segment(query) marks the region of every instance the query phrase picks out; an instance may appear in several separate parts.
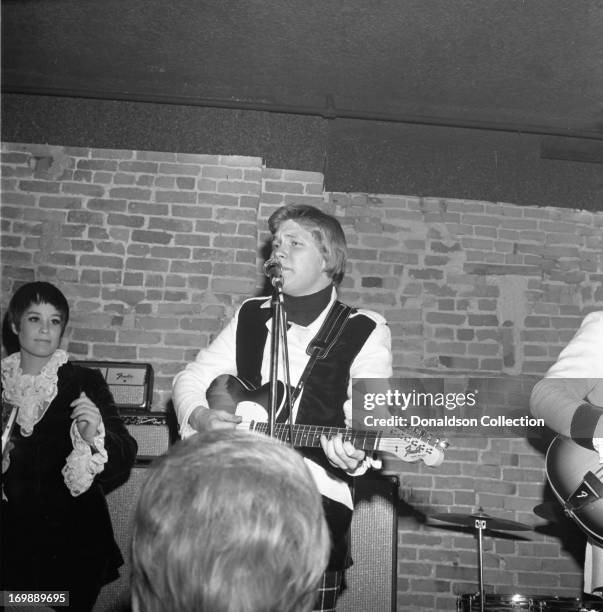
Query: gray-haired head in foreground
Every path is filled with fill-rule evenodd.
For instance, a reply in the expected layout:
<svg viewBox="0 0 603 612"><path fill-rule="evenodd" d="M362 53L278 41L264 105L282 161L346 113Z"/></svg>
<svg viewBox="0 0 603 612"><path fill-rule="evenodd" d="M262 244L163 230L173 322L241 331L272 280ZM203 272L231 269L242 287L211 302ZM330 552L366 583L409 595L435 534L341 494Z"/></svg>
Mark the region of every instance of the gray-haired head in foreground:
<svg viewBox="0 0 603 612"><path fill-rule="evenodd" d="M135 612L303 612L311 610L316 596L316 588L328 561L329 537L319 493L302 458L296 451L267 437L240 431L223 430L198 434L177 444L151 467L137 503L132 548L132 599Z"/></svg>

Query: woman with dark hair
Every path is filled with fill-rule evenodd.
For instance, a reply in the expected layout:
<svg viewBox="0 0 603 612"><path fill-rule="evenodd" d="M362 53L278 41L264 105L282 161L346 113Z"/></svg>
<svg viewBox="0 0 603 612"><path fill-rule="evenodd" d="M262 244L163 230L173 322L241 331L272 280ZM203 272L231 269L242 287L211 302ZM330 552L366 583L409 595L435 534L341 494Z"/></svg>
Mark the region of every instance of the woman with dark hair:
<svg viewBox="0 0 603 612"><path fill-rule="evenodd" d="M118 577L117 568L124 562L114 538L110 517L104 495L127 479L137 451L136 441L129 435L118 414L110 391L100 372L71 364L65 351L59 348L69 317L69 306L62 292L48 282L33 282L22 286L13 295L7 311L8 324L18 339L19 350L1 361L3 411L12 405L18 408L9 456L3 464L2 539L2 589L8 591L69 591L70 608L80 611L91 610L102 585Z"/></svg>

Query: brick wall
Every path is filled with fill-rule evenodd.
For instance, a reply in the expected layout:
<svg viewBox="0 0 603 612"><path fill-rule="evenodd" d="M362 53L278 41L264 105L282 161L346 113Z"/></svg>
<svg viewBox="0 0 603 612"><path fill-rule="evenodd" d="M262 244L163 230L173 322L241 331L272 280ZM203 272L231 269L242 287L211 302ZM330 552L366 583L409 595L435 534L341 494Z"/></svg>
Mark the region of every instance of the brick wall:
<svg viewBox="0 0 603 612"><path fill-rule="evenodd" d="M239 303L263 285L260 269L267 239L265 219L276 207L289 202L309 202L338 215L350 242L348 272L342 288L343 300L384 313L392 330L396 375L507 374L510 380L542 374L572 335L586 312L603 308L603 214L569 209L519 207L512 204L362 194L324 193L321 174L263 167L261 158L111 150L5 143L2 148L2 306L19 283L46 279L59 285L71 302L72 316L64 344L74 358L149 361L155 369L154 411L169 407L171 379L220 329ZM476 542L471 532L425 522L425 515L448 510L470 512L480 505L490 514L534 525L538 530L485 538L485 584L499 592L541 593L575 597L580 587L580 570L569 549L581 550L580 536L567 521L552 532L531 510L544 499L543 448L528 439L453 439L444 464L435 469L389 461L388 468L401 477L398 575L399 609L411 610L454 609L455 594L476 591Z"/></svg>

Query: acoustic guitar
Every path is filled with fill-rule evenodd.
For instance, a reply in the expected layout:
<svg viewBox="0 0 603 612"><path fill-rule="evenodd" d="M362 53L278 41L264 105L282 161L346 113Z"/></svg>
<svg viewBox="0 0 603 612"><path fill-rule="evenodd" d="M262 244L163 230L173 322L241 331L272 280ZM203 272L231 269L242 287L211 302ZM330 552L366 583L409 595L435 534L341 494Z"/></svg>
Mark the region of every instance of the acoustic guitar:
<svg viewBox="0 0 603 612"><path fill-rule="evenodd" d="M603 465L597 451L587 449L568 438L559 435L551 442L546 455L546 474L551 487L555 495L562 505L566 513L582 530L591 539L603 547Z"/></svg>
<svg viewBox="0 0 603 612"><path fill-rule="evenodd" d="M275 423L273 437L287 443L293 431L293 447L320 447L320 438L322 434L328 438L341 433L343 439L353 443L356 448L371 452L376 451L392 454L406 462L416 462L422 460L427 466L436 466L441 464L444 458L444 452L448 445L446 440L434 439L426 431L418 429L395 429L385 432L381 430L362 431L346 428L299 424ZM224 410L241 416L243 420L237 427L264 434L268 433L267 413L269 384L256 388L239 378L229 375L221 375L213 381L207 391L207 398L210 408ZM282 407L285 400L285 386L279 382L277 397L278 408Z"/></svg>

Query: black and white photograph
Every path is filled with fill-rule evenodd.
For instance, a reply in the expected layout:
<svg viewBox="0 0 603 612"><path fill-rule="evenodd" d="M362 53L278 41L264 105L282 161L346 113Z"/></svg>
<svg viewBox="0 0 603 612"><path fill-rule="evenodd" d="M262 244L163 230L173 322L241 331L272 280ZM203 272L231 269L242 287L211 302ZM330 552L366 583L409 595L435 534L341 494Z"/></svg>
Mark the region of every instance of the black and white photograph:
<svg viewBox="0 0 603 612"><path fill-rule="evenodd" d="M0 523L0 608L14 612L603 612L603 0L280 0L1 0L0 193L2 492Z"/></svg>

